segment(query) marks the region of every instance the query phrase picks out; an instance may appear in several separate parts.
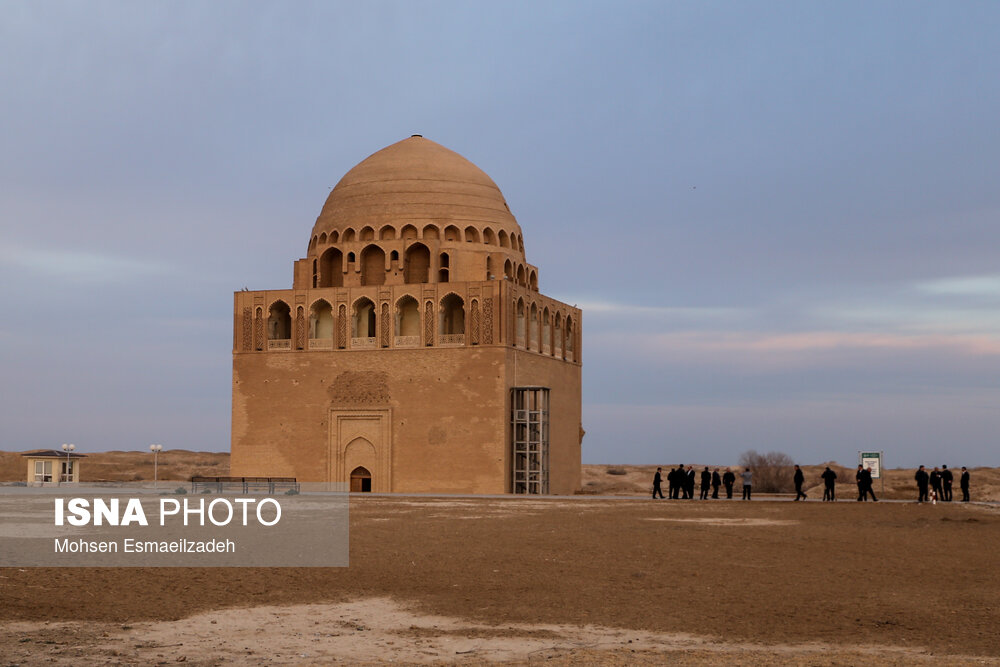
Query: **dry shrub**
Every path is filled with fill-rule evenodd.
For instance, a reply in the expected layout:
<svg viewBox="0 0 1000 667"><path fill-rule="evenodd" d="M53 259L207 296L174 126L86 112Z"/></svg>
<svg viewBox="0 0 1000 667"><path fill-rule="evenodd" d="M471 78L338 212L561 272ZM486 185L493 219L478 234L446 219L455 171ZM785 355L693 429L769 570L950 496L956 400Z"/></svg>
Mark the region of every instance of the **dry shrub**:
<svg viewBox="0 0 1000 667"><path fill-rule="evenodd" d="M768 493L787 493L793 491L793 467L794 463L789 455L779 452L758 453L754 450L749 450L742 454L739 461L741 468L750 468L753 475L753 491Z"/></svg>
<svg viewBox="0 0 1000 667"><path fill-rule="evenodd" d="M606 474L613 475L626 475L627 471L623 468L619 467L613 467L606 470Z"/></svg>

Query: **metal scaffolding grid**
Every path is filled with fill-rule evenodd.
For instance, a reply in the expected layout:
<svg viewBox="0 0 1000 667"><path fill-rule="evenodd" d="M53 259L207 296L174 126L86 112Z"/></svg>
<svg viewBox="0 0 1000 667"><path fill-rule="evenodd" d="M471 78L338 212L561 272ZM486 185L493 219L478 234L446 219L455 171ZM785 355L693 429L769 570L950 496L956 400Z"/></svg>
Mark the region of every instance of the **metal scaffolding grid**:
<svg viewBox="0 0 1000 667"><path fill-rule="evenodd" d="M549 494L549 389L541 387L512 388L511 394L512 492L516 494Z"/></svg>

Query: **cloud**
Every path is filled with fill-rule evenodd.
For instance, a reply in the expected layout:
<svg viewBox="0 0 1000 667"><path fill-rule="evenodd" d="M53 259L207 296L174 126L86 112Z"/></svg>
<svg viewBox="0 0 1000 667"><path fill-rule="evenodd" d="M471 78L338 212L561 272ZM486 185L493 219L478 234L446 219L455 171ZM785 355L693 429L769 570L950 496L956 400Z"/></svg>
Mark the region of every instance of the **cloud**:
<svg viewBox="0 0 1000 667"><path fill-rule="evenodd" d="M0 266L8 266L22 269L51 278L80 280L96 282L112 282L133 277L170 273L175 270L171 265L161 262L83 251L52 250L33 248L4 243L0 245Z"/></svg>
<svg viewBox="0 0 1000 667"><path fill-rule="evenodd" d="M1000 274L954 277L922 282L916 284L918 291L932 295L986 297L1000 297Z"/></svg>

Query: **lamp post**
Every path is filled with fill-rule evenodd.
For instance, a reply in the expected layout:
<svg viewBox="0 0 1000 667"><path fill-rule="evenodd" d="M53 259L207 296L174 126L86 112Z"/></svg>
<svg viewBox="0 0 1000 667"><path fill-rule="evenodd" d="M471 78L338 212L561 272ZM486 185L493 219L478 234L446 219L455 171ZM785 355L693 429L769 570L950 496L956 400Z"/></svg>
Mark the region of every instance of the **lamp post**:
<svg viewBox="0 0 1000 667"><path fill-rule="evenodd" d="M62 444L62 449L66 454L66 471L65 475L60 475L60 483L63 481L62 478L65 477L67 482L73 481L72 480L70 465L70 455L75 449L75 444Z"/></svg>
<svg viewBox="0 0 1000 667"><path fill-rule="evenodd" d="M158 444L150 444L150 450L154 455L154 488L158 487L157 486L158 476L158 455L161 450L162 452L162 445Z"/></svg>

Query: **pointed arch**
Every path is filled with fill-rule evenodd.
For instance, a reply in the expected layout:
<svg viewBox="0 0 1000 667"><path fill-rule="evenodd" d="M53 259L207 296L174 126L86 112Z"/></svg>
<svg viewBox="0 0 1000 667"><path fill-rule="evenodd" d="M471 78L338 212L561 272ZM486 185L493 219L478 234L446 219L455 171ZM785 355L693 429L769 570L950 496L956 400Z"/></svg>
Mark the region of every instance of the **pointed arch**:
<svg viewBox="0 0 1000 667"><path fill-rule="evenodd" d="M320 259L319 276L319 287L339 287L343 285L343 256L340 250L334 247L329 247L323 254Z"/></svg>
<svg viewBox="0 0 1000 667"><path fill-rule="evenodd" d="M411 224L406 224L402 229L400 234L400 238L404 240L410 240L418 238L418 233L416 227Z"/></svg>
<svg viewBox="0 0 1000 667"><path fill-rule="evenodd" d="M463 335L465 332L465 307L464 300L454 292L450 292L441 299L440 303L439 318L440 316L439 330L440 336L450 336Z"/></svg>
<svg viewBox="0 0 1000 667"><path fill-rule="evenodd" d="M525 347L526 323L526 316L524 300L519 298L517 302L516 311L516 346Z"/></svg>
<svg viewBox="0 0 1000 667"><path fill-rule="evenodd" d="M372 244L365 247L361 254L361 283L363 286L372 285L384 285L386 275L385 264L385 252L379 245Z"/></svg>
<svg viewBox="0 0 1000 667"><path fill-rule="evenodd" d="M379 234L379 240L394 240L396 237L396 232L395 228L391 225L385 225L380 229Z"/></svg>
<svg viewBox="0 0 1000 667"><path fill-rule="evenodd" d="M475 227L470 225L465 228L464 233L466 242L475 243L479 243L480 239L480 236L478 231Z"/></svg>
<svg viewBox="0 0 1000 667"><path fill-rule="evenodd" d="M529 274L528 283L529 288L533 291L538 291L537 272L532 269Z"/></svg>
<svg viewBox="0 0 1000 667"><path fill-rule="evenodd" d="M267 336L268 340L290 340L291 336L291 310L287 303L279 299L271 304L268 311Z"/></svg>
<svg viewBox="0 0 1000 667"><path fill-rule="evenodd" d="M406 249L404 257L404 282L410 284L429 283L430 251L423 243L418 242L412 244Z"/></svg>
<svg viewBox="0 0 1000 667"><path fill-rule="evenodd" d="M498 234L499 245L506 248L510 248L510 244L506 230L500 230Z"/></svg>
<svg viewBox="0 0 1000 667"><path fill-rule="evenodd" d="M339 235L338 231L334 230L329 233L328 240L329 243L336 243L338 240Z"/></svg>
<svg viewBox="0 0 1000 667"><path fill-rule="evenodd" d="M309 338L314 340L319 339L328 341L332 341L334 330L334 326L333 309L330 303L323 299L319 299L312 304L310 308L310 315Z"/></svg>
<svg viewBox="0 0 1000 667"><path fill-rule="evenodd" d="M341 240L345 243L351 242L355 242L355 232L353 228L349 228L343 231Z"/></svg>
<svg viewBox="0 0 1000 667"><path fill-rule="evenodd" d="M419 302L411 295L404 295L397 300L395 306L395 336L410 338L412 343L412 338L416 338L416 344L419 344L420 330L420 323Z"/></svg>
<svg viewBox="0 0 1000 667"><path fill-rule="evenodd" d="M370 226L364 226L359 233L358 241L370 241L374 240L374 229Z"/></svg>
<svg viewBox="0 0 1000 667"><path fill-rule="evenodd" d="M526 286L526 279L524 266L519 264L517 269L516 280L517 284L522 286Z"/></svg>
<svg viewBox="0 0 1000 667"><path fill-rule="evenodd" d="M438 240L440 237L439 230L437 226L432 224L428 224L423 228L422 235L422 239L427 239Z"/></svg>
<svg viewBox="0 0 1000 667"><path fill-rule="evenodd" d="M462 232L456 225L448 225L444 231L444 240L448 242L462 242Z"/></svg>
<svg viewBox="0 0 1000 667"><path fill-rule="evenodd" d="M507 280L513 282L514 278L514 274L513 265L510 259L507 259L504 264L504 274Z"/></svg>
<svg viewBox="0 0 1000 667"><path fill-rule="evenodd" d="M351 332L352 338L374 338L376 335L376 315L375 306L371 299L365 297L361 297L354 302L353 307L352 328Z"/></svg>
<svg viewBox="0 0 1000 667"><path fill-rule="evenodd" d="M486 227L483 232L483 243L490 245L497 245L496 236L492 228Z"/></svg>
<svg viewBox="0 0 1000 667"><path fill-rule="evenodd" d="M541 343L542 351L546 353L551 353L552 346L551 341L552 332L550 318L550 313L548 307L545 307L542 311L542 315L541 322L542 328Z"/></svg>

